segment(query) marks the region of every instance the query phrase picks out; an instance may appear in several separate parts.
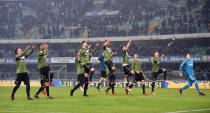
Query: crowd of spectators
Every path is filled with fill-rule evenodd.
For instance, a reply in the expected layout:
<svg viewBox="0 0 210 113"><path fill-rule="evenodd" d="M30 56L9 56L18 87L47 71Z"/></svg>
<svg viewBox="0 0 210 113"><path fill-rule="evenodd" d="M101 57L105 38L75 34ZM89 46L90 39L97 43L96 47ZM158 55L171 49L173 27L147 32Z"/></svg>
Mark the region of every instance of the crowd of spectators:
<svg viewBox="0 0 210 113"><path fill-rule="evenodd" d="M34 28L36 33L38 33L38 38L72 38L81 37L84 32L88 32L87 37L102 37L125 36L154 35L177 34L196 33L209 32L210 25L209 0L185 0L187 1L179 0L164 0L162 3L161 0L98 0L29 0L23 0L21 1L0 1L0 38L12 39L16 39L24 36L28 33L30 29ZM153 23L159 23L152 33L148 34L149 28ZM101 14L102 11L108 12L110 14L106 15ZM92 15L86 15L89 11ZM119 13L112 13L116 11Z"/></svg>
<svg viewBox="0 0 210 113"><path fill-rule="evenodd" d="M188 39L166 40L137 40L132 42L128 50L129 55L134 55L132 54L137 53L141 56L152 56L154 50L159 50L160 54L164 54L166 56L181 56L186 55L184 54L188 52L194 55L200 55L198 56L206 55L210 55L210 46L209 48L210 39L208 38L199 38L195 39ZM81 48L80 43L52 43L54 44L49 44L49 53L48 58L51 57L75 57L75 52ZM0 61L2 57L3 58L14 58L15 54L14 53L14 49L18 47L19 47L23 49L29 44L0 44ZM202 80L206 79L210 79L209 73L210 71L210 63L206 62L202 62L204 63L195 63L195 71L199 73L198 78ZM16 69L16 68L15 64L0 64L0 79L3 78L8 78L8 76L10 76L15 77L10 74L16 75L14 74ZM118 55L116 56L120 56L122 55L121 46L128 44L126 43L128 42L120 41L116 41L118 42L112 42L111 44L111 48L115 51L117 51ZM180 63L161 63L160 65L167 68L168 73L173 73L173 72L178 70ZM27 64L29 74L30 73L32 73L32 77L35 78L39 77L38 74L37 64ZM76 73L75 72L75 64L58 64L61 65L67 65L67 72L70 72L65 76L69 77L71 77L74 75L69 73L72 72ZM142 63L142 69L143 69L145 73L150 73L151 69L151 63ZM116 64L116 73L118 73L118 77L121 79L123 74L122 73L122 65L120 64ZM99 42L100 45L97 51L92 55L95 57L100 56L103 51L102 46L102 42ZM96 70L96 78L99 77L99 64L93 64ZM37 49L36 49L30 58L37 57ZM94 49L96 43L90 42L90 43ZM195 49L197 51L193 52L192 50L195 50L192 48L204 48L199 50ZM200 51L203 50L203 52ZM53 65L55 64L50 64ZM170 78L173 79L175 78Z"/></svg>
<svg viewBox="0 0 210 113"><path fill-rule="evenodd" d="M189 53L193 55L210 55L210 46L209 48L210 39L208 38L198 38L194 39L177 39L173 40L169 39L165 40L137 40L133 41L128 50L129 54L132 55L137 52L140 56L152 56L154 51L157 50L161 53L159 54L165 54L165 56L182 56L186 54L187 53ZM49 44L49 57L75 57L75 52L81 48L81 43L77 42L73 43L53 43ZM29 44L23 44L0 44L0 58L10 57L10 58L15 56L14 51L15 48L19 47L25 50L25 46ZM121 56L122 53L121 48L122 46L127 44L127 41L115 41L111 43L111 48L118 53L117 56ZM94 56L100 56L103 51L103 43L99 42L100 46L99 46L97 51L92 55ZM89 42L89 43L94 49L96 42ZM32 57L36 57L36 53L37 49L32 55Z"/></svg>

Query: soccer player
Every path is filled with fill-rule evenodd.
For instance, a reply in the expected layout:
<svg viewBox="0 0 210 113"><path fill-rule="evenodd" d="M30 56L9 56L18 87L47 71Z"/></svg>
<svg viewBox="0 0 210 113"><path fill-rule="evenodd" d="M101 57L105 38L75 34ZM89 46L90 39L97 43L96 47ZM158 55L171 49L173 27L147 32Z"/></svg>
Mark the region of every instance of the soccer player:
<svg viewBox="0 0 210 113"><path fill-rule="evenodd" d="M16 66L17 64L16 74L17 74L15 82L16 86L13 89L11 96L11 100L14 100L14 96L17 90L20 86L21 82L23 81L26 86L27 99L29 100L33 100L30 96L30 86L29 77L27 71L25 59L32 54L35 48L35 45L33 45L31 51L27 53L26 53L30 48L30 46L27 46L25 50L22 52L21 48L16 48L15 51L16 57L15 55Z"/></svg>
<svg viewBox="0 0 210 113"><path fill-rule="evenodd" d="M155 83L157 78L159 74L164 73L164 82L166 82L167 70L164 68L160 68L159 65L160 60L162 59L164 55L162 54L161 58L160 56L159 58L159 52L157 51L154 52L154 57L151 58L152 64L152 81L153 79L152 85L152 89L151 93L152 95L156 95L155 91L154 93Z"/></svg>
<svg viewBox="0 0 210 113"><path fill-rule="evenodd" d="M73 96L74 91L77 90L81 85L82 87L85 82L86 80L86 84L88 79L88 78L84 76L84 69L81 64L80 53L78 50L76 53L77 57L75 59L76 68L77 72L77 77L78 83L70 92L70 96ZM85 91L84 93L84 96L87 95Z"/></svg>
<svg viewBox="0 0 210 113"><path fill-rule="evenodd" d="M125 77L124 78L126 82L126 90L127 90L131 91L128 86L129 84L129 77L135 74L134 73L134 72L131 68L129 64L129 62L130 56L129 56L127 51L129 47L131 42L133 41L131 39L127 44L126 46L122 46L121 48L123 53L122 52L123 60L123 65L122 63L123 70L125 74Z"/></svg>
<svg viewBox="0 0 210 113"><path fill-rule="evenodd" d="M51 69L50 68L46 62L46 58L48 54L48 44L39 44L38 56L38 68L40 72L41 76L41 82L40 80L41 86L40 88L34 96L35 98L39 98L39 96L38 96L40 92L44 90L46 87L47 97L49 99L54 99L50 96L49 89L49 73Z"/></svg>
<svg viewBox="0 0 210 113"><path fill-rule="evenodd" d="M112 95L116 95L115 91L114 93L115 78L116 80L114 72L115 69L114 62L112 62L112 56L114 56L118 53L117 52L113 52L109 47L111 45L110 40L105 40L104 47L103 46L104 52L104 60L106 68L108 68L109 72L108 74L107 72L109 83L108 81L108 86L109 86L105 91L106 94L108 94L108 92L111 88L112 90Z"/></svg>
<svg viewBox="0 0 210 113"><path fill-rule="evenodd" d="M89 96L85 93L87 92L88 84L88 76L90 72L90 77L92 77L94 73L94 69L90 63L89 64L90 58L90 53L91 53L95 52L97 48L99 45L97 42L96 45L95 49L90 49L91 47L90 45L89 47L86 41L83 41L82 44L82 48L80 50L81 63L84 69L85 75L85 76L87 79L87 84L85 81L84 90L84 96Z"/></svg>
<svg viewBox="0 0 210 113"><path fill-rule="evenodd" d="M99 90L100 90L100 86L102 82L106 80L106 75L107 77L106 72L106 68L104 62L104 53L102 53L102 57L101 55L98 59L100 63L100 68L101 76L97 87L95 87Z"/></svg>
<svg viewBox="0 0 210 113"><path fill-rule="evenodd" d="M145 76L141 68L141 64L139 60L138 59L138 55L136 54L134 54L134 59L131 64L131 68L135 73L134 77L133 75L133 80L132 84L129 85L129 88L131 88L136 85L137 82L140 81L142 82L142 85L143 95L148 95L145 91L145 77L143 76ZM126 95L128 95L128 91L129 91L127 87L126 89Z"/></svg>
<svg viewBox="0 0 210 113"><path fill-rule="evenodd" d="M182 95L182 91L185 89L186 89L191 86L192 86L193 82L194 83L199 94L200 95L204 96L205 94L201 92L199 88L198 83L194 75L193 62L189 53L187 53L186 56L186 61L185 59L181 65L180 64L179 71L179 76L181 77L183 76L182 71L183 66L185 68L185 72L188 82L188 84L183 87L184 88L179 89L180 94Z"/></svg>

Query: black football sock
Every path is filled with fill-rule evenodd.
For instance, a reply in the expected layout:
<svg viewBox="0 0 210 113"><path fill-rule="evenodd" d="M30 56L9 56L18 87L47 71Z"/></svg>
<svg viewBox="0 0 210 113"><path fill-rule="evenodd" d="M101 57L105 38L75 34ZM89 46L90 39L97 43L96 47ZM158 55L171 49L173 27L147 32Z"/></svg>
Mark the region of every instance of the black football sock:
<svg viewBox="0 0 210 113"><path fill-rule="evenodd" d="M95 71L90 71L90 75L89 73L90 76L89 81L92 81L92 78Z"/></svg>
<svg viewBox="0 0 210 113"><path fill-rule="evenodd" d="M26 91L28 98L30 95L30 84L27 84L26 87Z"/></svg>
<svg viewBox="0 0 210 113"><path fill-rule="evenodd" d="M143 95L145 92L145 84L142 85Z"/></svg>
<svg viewBox="0 0 210 113"><path fill-rule="evenodd" d="M14 96L16 92L19 87L19 85L17 85L13 88L12 95L13 96Z"/></svg>
<svg viewBox="0 0 210 113"><path fill-rule="evenodd" d="M85 78L84 82L85 80L84 91L84 95L87 95L88 83L88 77L85 77Z"/></svg>
<svg viewBox="0 0 210 113"><path fill-rule="evenodd" d="M129 85L129 79L127 79L126 86L127 88Z"/></svg>
<svg viewBox="0 0 210 113"><path fill-rule="evenodd" d="M114 93L114 85L111 86L112 90L112 93Z"/></svg>
<svg viewBox="0 0 210 113"><path fill-rule="evenodd" d="M128 87L131 88L133 87L133 84L132 84Z"/></svg>
<svg viewBox="0 0 210 113"><path fill-rule="evenodd" d="M166 80L167 72L166 70L164 73L164 80Z"/></svg>
<svg viewBox="0 0 210 113"><path fill-rule="evenodd" d="M87 95L88 83L85 83L84 88L84 95Z"/></svg>
<svg viewBox="0 0 210 113"><path fill-rule="evenodd" d="M52 82L54 74L52 74L54 73L50 74L50 82Z"/></svg>
<svg viewBox="0 0 210 113"><path fill-rule="evenodd" d="M108 92L111 88L111 87L110 85L107 89Z"/></svg>
<svg viewBox="0 0 210 113"><path fill-rule="evenodd" d="M155 83L156 82L152 82L152 91L154 91Z"/></svg>
<svg viewBox="0 0 210 113"><path fill-rule="evenodd" d="M72 90L73 92L80 87L80 84L77 84Z"/></svg>
<svg viewBox="0 0 210 113"><path fill-rule="evenodd" d="M97 89L98 88L99 88L101 84L102 83L98 83Z"/></svg>
<svg viewBox="0 0 210 113"><path fill-rule="evenodd" d="M36 94L37 95L43 90L44 90L45 87L43 86L42 85Z"/></svg>
<svg viewBox="0 0 210 113"><path fill-rule="evenodd" d="M49 86L46 86L46 87L47 96L51 95L49 93Z"/></svg>

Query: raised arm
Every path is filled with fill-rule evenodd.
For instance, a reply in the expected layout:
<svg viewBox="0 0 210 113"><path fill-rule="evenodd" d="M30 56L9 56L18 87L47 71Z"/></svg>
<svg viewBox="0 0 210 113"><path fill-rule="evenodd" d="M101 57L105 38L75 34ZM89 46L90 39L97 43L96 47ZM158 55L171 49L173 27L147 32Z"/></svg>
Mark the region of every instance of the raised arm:
<svg viewBox="0 0 210 113"><path fill-rule="evenodd" d="M163 59L162 58L164 57L164 55L163 53L159 59L158 58L159 61Z"/></svg>
<svg viewBox="0 0 210 113"><path fill-rule="evenodd" d="M25 56L23 55L27 52L26 51L25 49L21 54L16 56L16 59L18 59L23 56Z"/></svg>
<svg viewBox="0 0 210 113"><path fill-rule="evenodd" d="M97 42L96 45L94 49L90 49L90 53L91 51L93 53L94 51L95 53L98 48L99 44Z"/></svg>
<svg viewBox="0 0 210 113"><path fill-rule="evenodd" d="M107 47L110 42L110 39L108 39L104 44L103 46Z"/></svg>
<svg viewBox="0 0 210 113"><path fill-rule="evenodd" d="M26 57L30 56L33 52L35 48L35 45L33 45L31 51L27 53L26 52Z"/></svg>
<svg viewBox="0 0 210 113"><path fill-rule="evenodd" d="M129 48L130 44L132 41L133 40L129 40L129 41L126 46L126 52L128 48Z"/></svg>
<svg viewBox="0 0 210 113"><path fill-rule="evenodd" d="M30 49L30 46L26 46L25 50L19 55L16 56L17 60L18 59L23 56L25 55L26 51Z"/></svg>
<svg viewBox="0 0 210 113"><path fill-rule="evenodd" d="M45 44L45 48L44 53L46 55L48 55L48 44Z"/></svg>

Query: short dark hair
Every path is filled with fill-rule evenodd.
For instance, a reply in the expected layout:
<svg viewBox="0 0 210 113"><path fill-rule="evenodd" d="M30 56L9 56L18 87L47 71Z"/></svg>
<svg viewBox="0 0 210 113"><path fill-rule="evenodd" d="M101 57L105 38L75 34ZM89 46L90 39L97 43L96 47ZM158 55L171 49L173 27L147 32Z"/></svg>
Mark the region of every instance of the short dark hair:
<svg viewBox="0 0 210 113"><path fill-rule="evenodd" d="M108 40L103 41L106 42Z"/></svg>
<svg viewBox="0 0 210 113"><path fill-rule="evenodd" d="M21 48L16 48L14 51L15 54L17 54L17 50Z"/></svg>
<svg viewBox="0 0 210 113"><path fill-rule="evenodd" d="M43 44L42 43L38 45L40 46L39 47Z"/></svg>
<svg viewBox="0 0 210 113"><path fill-rule="evenodd" d="M86 42L87 41L82 41L81 45L82 44Z"/></svg>
<svg viewBox="0 0 210 113"><path fill-rule="evenodd" d="M126 46L121 46L121 49L124 49L122 48Z"/></svg>
<svg viewBox="0 0 210 113"><path fill-rule="evenodd" d="M189 54L191 53L187 53L185 55L186 58L187 54L191 55Z"/></svg>
<svg viewBox="0 0 210 113"><path fill-rule="evenodd" d="M153 54L159 51L155 50L153 53Z"/></svg>

